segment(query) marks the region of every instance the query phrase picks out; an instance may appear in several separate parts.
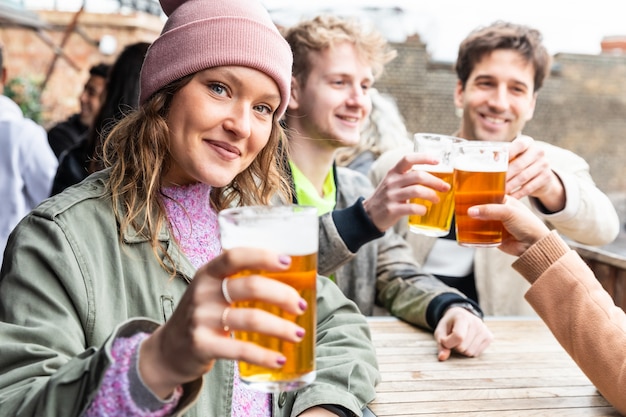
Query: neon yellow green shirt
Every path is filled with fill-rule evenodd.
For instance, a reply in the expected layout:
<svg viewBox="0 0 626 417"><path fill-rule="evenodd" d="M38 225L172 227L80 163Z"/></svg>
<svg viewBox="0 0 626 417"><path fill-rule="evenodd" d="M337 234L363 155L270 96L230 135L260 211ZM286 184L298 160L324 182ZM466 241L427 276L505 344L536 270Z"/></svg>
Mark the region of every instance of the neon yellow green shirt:
<svg viewBox="0 0 626 417"><path fill-rule="evenodd" d="M292 161L289 161L290 166L295 187L297 200L299 205L306 205L316 207L320 216L334 210L336 203L336 186L334 182L334 166L329 172L324 182L322 191L323 195L321 196L310 181L297 167Z"/></svg>

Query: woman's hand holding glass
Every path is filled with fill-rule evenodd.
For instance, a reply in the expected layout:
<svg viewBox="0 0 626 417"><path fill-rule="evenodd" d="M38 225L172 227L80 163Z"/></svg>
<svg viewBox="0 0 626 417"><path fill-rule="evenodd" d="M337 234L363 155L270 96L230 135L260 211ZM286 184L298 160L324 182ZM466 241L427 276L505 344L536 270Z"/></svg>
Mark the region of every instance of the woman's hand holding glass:
<svg viewBox="0 0 626 417"><path fill-rule="evenodd" d="M513 197L506 195L503 204L490 204L473 206L468 209L468 215L474 218L484 220L500 220L509 233L498 248L504 252L512 255L519 256L524 253L527 249L542 238L549 234L549 230L543 222L523 204Z"/></svg>
<svg viewBox="0 0 626 417"><path fill-rule="evenodd" d="M283 339L292 342L299 342L304 337L304 329L289 321L258 309L235 308L226 300L222 287L222 281L226 278L246 270L283 271L289 268L290 258L267 250L244 248L239 248L226 251L199 269L171 318L141 344L139 359L139 372L145 384L156 394L162 398L168 397L177 386L195 380L212 369L215 359L241 360L270 368L281 368L286 358L279 352L269 350L252 343L240 341L230 337L230 331L237 330L254 331ZM299 315L307 309L307 304L293 287L275 280L257 275L227 281L227 294L233 301L256 300L273 304L288 312Z"/></svg>

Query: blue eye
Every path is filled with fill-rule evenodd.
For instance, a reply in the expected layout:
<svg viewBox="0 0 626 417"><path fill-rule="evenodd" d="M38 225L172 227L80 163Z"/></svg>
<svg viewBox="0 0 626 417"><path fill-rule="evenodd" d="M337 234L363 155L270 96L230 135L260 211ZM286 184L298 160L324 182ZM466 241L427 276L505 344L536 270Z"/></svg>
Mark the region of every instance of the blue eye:
<svg viewBox="0 0 626 417"><path fill-rule="evenodd" d="M210 83L208 86L208 88L214 92L219 95L225 94L226 92L226 87L223 85L219 83Z"/></svg>
<svg viewBox="0 0 626 417"><path fill-rule="evenodd" d="M271 114L273 113L273 109L269 106L265 105L258 105L253 108L261 113L266 114Z"/></svg>

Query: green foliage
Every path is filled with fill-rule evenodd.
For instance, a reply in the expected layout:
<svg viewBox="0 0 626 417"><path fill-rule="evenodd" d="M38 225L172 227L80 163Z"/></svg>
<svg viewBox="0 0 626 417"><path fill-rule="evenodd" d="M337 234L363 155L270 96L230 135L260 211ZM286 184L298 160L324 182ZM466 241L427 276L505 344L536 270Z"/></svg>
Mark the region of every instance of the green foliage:
<svg viewBox="0 0 626 417"><path fill-rule="evenodd" d="M12 79L5 85L4 94L18 104L24 114L25 117L29 118L38 123L42 122L42 116L41 93L39 83L32 79L23 77L16 77Z"/></svg>

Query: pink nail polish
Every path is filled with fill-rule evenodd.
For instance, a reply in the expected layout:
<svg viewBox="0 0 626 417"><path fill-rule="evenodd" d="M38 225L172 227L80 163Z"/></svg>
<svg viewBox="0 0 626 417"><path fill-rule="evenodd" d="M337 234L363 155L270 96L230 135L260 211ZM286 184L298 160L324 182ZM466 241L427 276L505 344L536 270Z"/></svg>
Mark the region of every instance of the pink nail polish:
<svg viewBox="0 0 626 417"><path fill-rule="evenodd" d="M284 265L289 265L291 262L291 257L287 255L280 255L279 258L279 262Z"/></svg>
<svg viewBox="0 0 626 417"><path fill-rule="evenodd" d="M296 336L300 338L304 337L305 333L305 330L303 329L298 329L296 332Z"/></svg>
<svg viewBox="0 0 626 417"><path fill-rule="evenodd" d="M276 361L277 364L280 365L284 365L286 362L286 358L284 357L279 357Z"/></svg>
<svg viewBox="0 0 626 417"><path fill-rule="evenodd" d="M300 299L298 305L301 311L305 311L308 307L308 306L307 302L303 299Z"/></svg>

